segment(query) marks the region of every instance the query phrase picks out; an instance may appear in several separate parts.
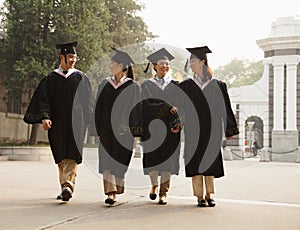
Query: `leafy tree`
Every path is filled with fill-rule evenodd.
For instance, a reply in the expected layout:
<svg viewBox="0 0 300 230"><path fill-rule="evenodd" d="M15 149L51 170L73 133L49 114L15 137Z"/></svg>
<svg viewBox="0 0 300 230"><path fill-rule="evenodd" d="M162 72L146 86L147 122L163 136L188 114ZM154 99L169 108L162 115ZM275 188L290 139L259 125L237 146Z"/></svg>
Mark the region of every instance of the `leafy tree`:
<svg viewBox="0 0 300 230"><path fill-rule="evenodd" d="M147 50L142 43L155 37L152 33L148 31L148 27L147 26L140 16L137 16L137 12L142 10L143 6L136 3L136 1L130 0L105 0L105 4L111 16L107 22L110 37L110 41L105 48L105 54L109 54L112 50L112 48L120 49L132 55L134 54L134 59L136 63L140 63L145 59L145 54ZM104 56L106 57L101 56L97 63L90 69L90 75L93 76L92 81L96 85L105 77L107 77L110 73L109 68L109 56ZM135 65L135 71L136 81L142 80L144 75L143 71L146 66L140 65Z"/></svg>
<svg viewBox="0 0 300 230"><path fill-rule="evenodd" d="M263 62L261 61L252 61L240 59L233 59L231 62L223 66L218 67L214 72L214 76L226 82L227 83L229 88L232 87L237 87L245 85L250 85L254 83L262 77L263 71Z"/></svg>
<svg viewBox="0 0 300 230"><path fill-rule="evenodd" d="M5 34L4 38L0 40L0 53L1 57L0 64L1 71L0 75L1 81L10 94L15 96L26 95L30 98L39 81L50 71L58 65L58 53L55 48L56 43L70 42L77 40L78 44L77 50L81 59L75 67L86 72L95 63L97 59L109 51L113 46L117 47L144 41L148 38L154 37L151 33L147 31L147 27L140 17L136 16L135 12L143 8L133 0L119 1L95 0L70 0L66 1L58 0L29 0L25 1L17 0L6 0L0 16L1 19L0 28ZM5 17L2 16L3 12L5 12Z"/></svg>
<svg viewBox="0 0 300 230"><path fill-rule="evenodd" d="M111 44L117 47L116 48L131 44L136 44L144 42L148 38L152 38L154 37L152 33L148 32L148 27L143 21L141 17L136 15L136 12L141 11L143 7L134 1L130 0L105 0L105 4L110 12L111 17L109 23L108 21L109 30L111 33L114 44Z"/></svg>

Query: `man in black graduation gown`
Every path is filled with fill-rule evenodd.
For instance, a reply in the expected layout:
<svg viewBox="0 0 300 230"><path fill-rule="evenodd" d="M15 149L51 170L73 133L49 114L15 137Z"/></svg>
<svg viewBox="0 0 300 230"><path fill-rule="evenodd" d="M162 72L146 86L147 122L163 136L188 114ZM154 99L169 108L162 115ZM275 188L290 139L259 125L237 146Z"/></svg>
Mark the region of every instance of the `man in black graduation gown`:
<svg viewBox="0 0 300 230"><path fill-rule="evenodd" d="M49 73L46 77L42 79L35 91L24 117L24 121L29 124L42 123L44 130L48 130L48 136L50 145L55 162L58 166L59 172L59 179L61 187L61 194L57 198L68 202L74 190L78 164L82 163L82 156L83 146L87 125L91 124L93 112L93 101L90 82L85 73L74 68L77 58L76 49L77 42L63 44L57 44L56 48L60 50L60 66L56 69Z"/></svg>
<svg viewBox="0 0 300 230"><path fill-rule="evenodd" d="M183 103L181 108L183 111L185 118L184 128L185 132L185 151L184 155L186 175L188 177L192 177L193 189L194 194L198 199L198 207L204 207L208 206L212 207L215 206L215 202L211 195L214 193L214 178L218 178L224 176L224 172L221 148L224 132L227 139L231 139L233 135L235 135L239 133L234 115L232 111L229 97L227 92L227 88L225 83L212 78L212 72L207 62L207 53L211 53L210 49L206 46L202 47L186 48L191 53L190 62L190 66L193 72L193 77L187 79L181 83L181 87L189 99L192 105L189 108L188 103ZM196 111L197 117L193 117L190 112L193 107ZM204 181L205 183L206 192L204 195Z"/></svg>

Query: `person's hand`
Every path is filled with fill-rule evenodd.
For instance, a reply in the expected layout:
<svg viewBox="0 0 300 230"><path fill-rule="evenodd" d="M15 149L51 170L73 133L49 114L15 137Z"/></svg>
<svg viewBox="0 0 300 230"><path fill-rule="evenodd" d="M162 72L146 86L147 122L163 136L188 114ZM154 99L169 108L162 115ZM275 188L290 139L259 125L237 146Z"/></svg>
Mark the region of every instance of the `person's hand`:
<svg viewBox="0 0 300 230"><path fill-rule="evenodd" d="M43 129L45 130L49 130L50 129L52 125L52 121L50 119L46 119L42 121Z"/></svg>
<svg viewBox="0 0 300 230"><path fill-rule="evenodd" d="M230 140L234 137L232 136L228 136L230 137L226 137L226 140Z"/></svg>
<svg viewBox="0 0 300 230"><path fill-rule="evenodd" d="M171 132L176 134L177 133L181 130L181 123L177 123L175 126L175 128L171 128Z"/></svg>
<svg viewBox="0 0 300 230"><path fill-rule="evenodd" d="M177 107L172 107L170 110L170 111L172 114L176 114L178 111Z"/></svg>

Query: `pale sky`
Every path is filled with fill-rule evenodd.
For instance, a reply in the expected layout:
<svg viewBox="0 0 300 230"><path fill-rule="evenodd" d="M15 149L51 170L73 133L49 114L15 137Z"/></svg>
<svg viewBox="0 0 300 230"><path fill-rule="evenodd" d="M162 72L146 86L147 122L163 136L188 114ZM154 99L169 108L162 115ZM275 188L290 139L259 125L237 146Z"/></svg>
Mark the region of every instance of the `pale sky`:
<svg viewBox="0 0 300 230"><path fill-rule="evenodd" d="M263 52L256 43L256 40L266 38L270 32L272 23L279 17L300 17L300 0L271 1L255 0L228 0L224 1L210 0L205 1L199 0L137 0L137 2L145 4L145 8L140 15L148 26L150 31L159 36L156 42L172 45L181 48L200 46L207 45L214 52L208 56L210 65L213 69L221 65L225 65L235 58L244 58L252 60L259 60L263 59Z"/></svg>
<svg viewBox="0 0 300 230"><path fill-rule="evenodd" d="M148 26L150 31L159 36L155 42L170 45L182 48L207 45L214 52L208 55L210 65L213 69L221 65L225 65L235 58L244 58L252 60L259 60L263 58L263 52L256 43L256 40L266 38L270 32L272 23L279 17L296 16L300 17L300 0L286 0L282 1L268 0L228 0L224 1L210 0L205 1L201 0L135 0L139 3L145 4L145 9L139 14ZM0 0L0 4L4 1Z"/></svg>

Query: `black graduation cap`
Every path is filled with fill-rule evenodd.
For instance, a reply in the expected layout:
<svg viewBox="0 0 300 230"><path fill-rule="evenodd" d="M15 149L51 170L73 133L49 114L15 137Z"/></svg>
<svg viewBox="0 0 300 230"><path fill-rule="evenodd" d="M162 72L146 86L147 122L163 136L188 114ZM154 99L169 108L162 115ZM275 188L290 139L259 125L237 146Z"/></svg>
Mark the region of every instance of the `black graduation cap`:
<svg viewBox="0 0 300 230"><path fill-rule="evenodd" d="M148 60L153 64L157 64L158 60L168 60L170 61L176 58L171 54L164 48L161 48L161 49L153 53L148 56L147 57ZM149 62L145 70L144 69L145 74L148 70L150 64Z"/></svg>
<svg viewBox="0 0 300 230"><path fill-rule="evenodd" d="M208 53L212 53L212 51L206 46L202 46L204 47L187 48L186 48L191 54L195 56L201 60L207 60L207 56L205 55Z"/></svg>
<svg viewBox="0 0 300 230"><path fill-rule="evenodd" d="M56 47L57 49L61 49L60 54L76 54L76 52L75 48L77 45L77 41L74 42L61 44L57 44Z"/></svg>
<svg viewBox="0 0 300 230"><path fill-rule="evenodd" d="M129 55L128 53L118 50L114 48L112 48L113 50L113 56L111 57L111 61L112 60L120 64L123 64L124 67L129 66L133 66L135 64L133 60Z"/></svg>
<svg viewBox="0 0 300 230"><path fill-rule="evenodd" d="M156 64L158 60L163 59L163 60L165 59L170 61L174 59L174 56L169 53L165 48L161 48L161 49L149 55L147 58L152 64Z"/></svg>

